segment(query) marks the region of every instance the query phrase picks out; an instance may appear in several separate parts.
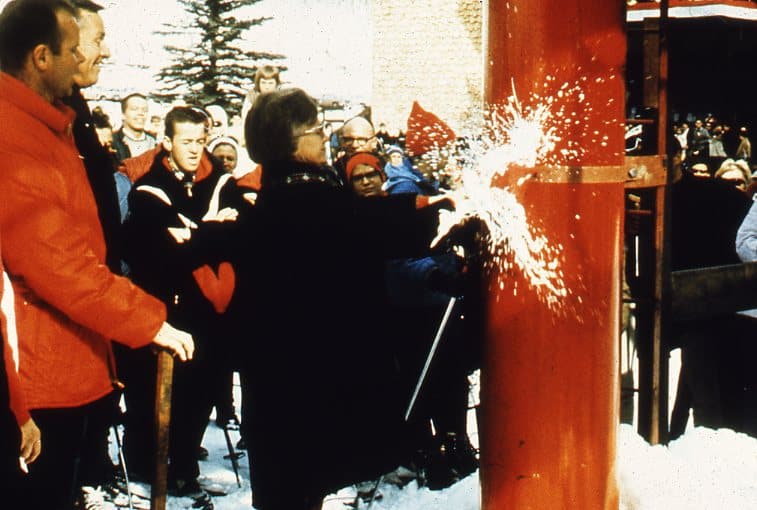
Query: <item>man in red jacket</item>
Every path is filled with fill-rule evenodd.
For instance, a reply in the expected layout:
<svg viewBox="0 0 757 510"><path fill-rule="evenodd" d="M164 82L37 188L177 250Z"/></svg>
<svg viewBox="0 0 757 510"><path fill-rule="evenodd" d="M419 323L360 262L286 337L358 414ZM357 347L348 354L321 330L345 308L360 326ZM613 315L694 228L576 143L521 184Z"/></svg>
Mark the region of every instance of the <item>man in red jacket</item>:
<svg viewBox="0 0 757 510"><path fill-rule="evenodd" d="M18 482L27 509L57 509L70 507L76 482L76 468L82 434L92 407L112 392L115 378L112 368L111 338L132 348L153 343L175 352L181 360L191 359L194 349L192 337L166 323L166 306L125 279L115 275L105 266L105 245L93 195L71 133L73 112L58 100L71 94L75 76L83 57L78 48L79 33L74 10L65 0L11 0L0 13L0 208L0 227L4 241L3 261L12 282L18 334L18 374L25 407L41 431L43 446L41 455Z"/></svg>

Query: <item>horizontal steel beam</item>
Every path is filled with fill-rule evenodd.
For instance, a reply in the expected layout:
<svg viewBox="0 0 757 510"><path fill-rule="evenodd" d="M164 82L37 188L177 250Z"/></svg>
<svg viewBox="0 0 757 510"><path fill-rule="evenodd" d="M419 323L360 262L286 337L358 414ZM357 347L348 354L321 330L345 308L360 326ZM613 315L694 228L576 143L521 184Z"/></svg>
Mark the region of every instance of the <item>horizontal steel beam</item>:
<svg viewBox="0 0 757 510"><path fill-rule="evenodd" d="M750 309L757 308L757 262L686 270L671 272L671 313L673 322L707 318Z"/></svg>

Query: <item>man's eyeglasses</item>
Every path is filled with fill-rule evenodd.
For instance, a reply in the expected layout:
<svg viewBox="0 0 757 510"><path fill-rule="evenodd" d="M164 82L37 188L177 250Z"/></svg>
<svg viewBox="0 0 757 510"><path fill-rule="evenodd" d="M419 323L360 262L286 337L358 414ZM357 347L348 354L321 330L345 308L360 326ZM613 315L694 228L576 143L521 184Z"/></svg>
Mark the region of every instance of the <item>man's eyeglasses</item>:
<svg viewBox="0 0 757 510"><path fill-rule="evenodd" d="M352 145L356 143L360 146L367 144L371 140L375 138L375 135L370 137L354 137L342 136L342 143L345 145Z"/></svg>
<svg viewBox="0 0 757 510"><path fill-rule="evenodd" d="M325 123L322 122L318 125L312 128L307 129L298 134L294 134L295 138L311 134L316 134L322 137L325 135Z"/></svg>
<svg viewBox="0 0 757 510"><path fill-rule="evenodd" d="M362 174L357 175L353 174L351 178L351 182L359 182L365 180L381 179L382 175L378 170L374 170L374 171Z"/></svg>

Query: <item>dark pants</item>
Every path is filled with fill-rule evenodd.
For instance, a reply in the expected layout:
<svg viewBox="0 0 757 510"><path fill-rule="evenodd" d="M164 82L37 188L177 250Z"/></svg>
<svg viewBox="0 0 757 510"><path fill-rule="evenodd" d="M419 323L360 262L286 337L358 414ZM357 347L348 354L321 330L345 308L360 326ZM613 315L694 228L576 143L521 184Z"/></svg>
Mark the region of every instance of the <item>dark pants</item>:
<svg viewBox="0 0 757 510"><path fill-rule="evenodd" d="M10 408L10 401L7 375L5 370L2 333L0 336L0 490L3 495L3 499L7 501L15 501L15 491L17 490L21 473L19 465L20 431L15 417Z"/></svg>
<svg viewBox="0 0 757 510"><path fill-rule="evenodd" d="M70 510L78 494L81 457L84 449L86 430L90 421L104 405L104 401L113 397L107 396L88 405L70 408L32 410L31 415L41 432L42 448L40 456L29 467L29 474L20 478L19 485L20 496L26 510Z"/></svg>
<svg viewBox="0 0 757 510"><path fill-rule="evenodd" d="M207 423L211 408L211 383L218 374L216 362L199 348L193 360L186 362L175 361L172 391L171 420L169 439L169 478L173 480L194 480L200 475L197 455ZM124 394L126 406L124 441L124 452L129 470L137 480L150 481L154 470L155 438L154 415L155 389L157 368L155 355L148 347L124 353L119 357L119 371L126 386Z"/></svg>
<svg viewBox="0 0 757 510"><path fill-rule="evenodd" d="M212 403L216 410L216 419L220 422L230 420L235 413L233 397L233 371L230 367L219 373L217 379L212 382L213 386L211 391L212 395Z"/></svg>
<svg viewBox="0 0 757 510"><path fill-rule="evenodd" d="M118 421L118 401L121 393L113 392L108 396L93 403L90 408L82 449L80 468L80 485L85 486L91 486L95 487L104 485L113 479L114 467L110 456L108 439L111 427Z"/></svg>
<svg viewBox="0 0 757 510"><path fill-rule="evenodd" d="M475 340L461 320L458 313L451 316L434 356L411 413L411 423L415 423L416 431L420 436L420 449L428 448L430 437L430 420L433 420L437 435L441 437L450 432L467 438L466 430L469 388L468 374L476 368ZM440 307L427 309L422 312L408 309L397 323L402 325L402 333L396 336L403 342L396 348L400 370L404 381L405 395L403 411L408 404L417 384L439 326L444 310Z"/></svg>
<svg viewBox="0 0 757 510"><path fill-rule="evenodd" d="M86 423L85 407L32 410L31 415L41 432L42 442L41 454L34 463L29 466L29 475L22 478L20 488L27 508L42 510L66 510L71 509L76 496L79 462Z"/></svg>
<svg viewBox="0 0 757 510"><path fill-rule="evenodd" d="M727 428L757 436L757 379L752 363L757 353L757 319L734 314L729 316L697 321L679 326L676 337L682 348L682 361L677 393L671 419L671 438L675 439L684 433L690 409L693 409L694 425L712 428Z"/></svg>
<svg viewBox="0 0 757 510"><path fill-rule="evenodd" d="M116 352L119 376L125 384L124 395L126 410L124 422L123 449L130 475L134 479L138 481L150 481L154 468L154 435L153 431L154 415L153 403L155 398L156 368L155 355L147 348L131 350L119 348Z"/></svg>
<svg viewBox="0 0 757 510"><path fill-rule="evenodd" d="M0 408L0 490L3 495L3 500L8 501L19 501L21 500L18 490L21 478L23 474L20 469L19 460L20 432L15 417L8 407L6 401L6 405ZM15 508L25 508L19 505Z"/></svg>

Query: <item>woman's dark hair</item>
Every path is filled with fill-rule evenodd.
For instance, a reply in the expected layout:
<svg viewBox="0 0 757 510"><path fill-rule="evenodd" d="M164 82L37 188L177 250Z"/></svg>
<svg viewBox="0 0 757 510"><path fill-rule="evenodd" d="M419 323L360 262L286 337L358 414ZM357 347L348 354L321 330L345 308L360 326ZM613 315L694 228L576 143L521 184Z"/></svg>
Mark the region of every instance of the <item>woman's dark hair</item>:
<svg viewBox="0 0 757 510"><path fill-rule="evenodd" d="M264 166L268 163L291 160L297 146L297 141L294 133L300 128L314 124L318 119L318 110L316 101L301 89L295 88L276 91L261 95L257 98L245 122L245 138L248 152L252 160Z"/></svg>
<svg viewBox="0 0 757 510"><path fill-rule="evenodd" d="M16 0L7 4L0 14L0 69L12 75L21 70L28 54L39 44L48 45L55 55L59 55L61 50L62 36L57 17L59 11L67 12L75 17L77 12L72 5L64 0Z"/></svg>

